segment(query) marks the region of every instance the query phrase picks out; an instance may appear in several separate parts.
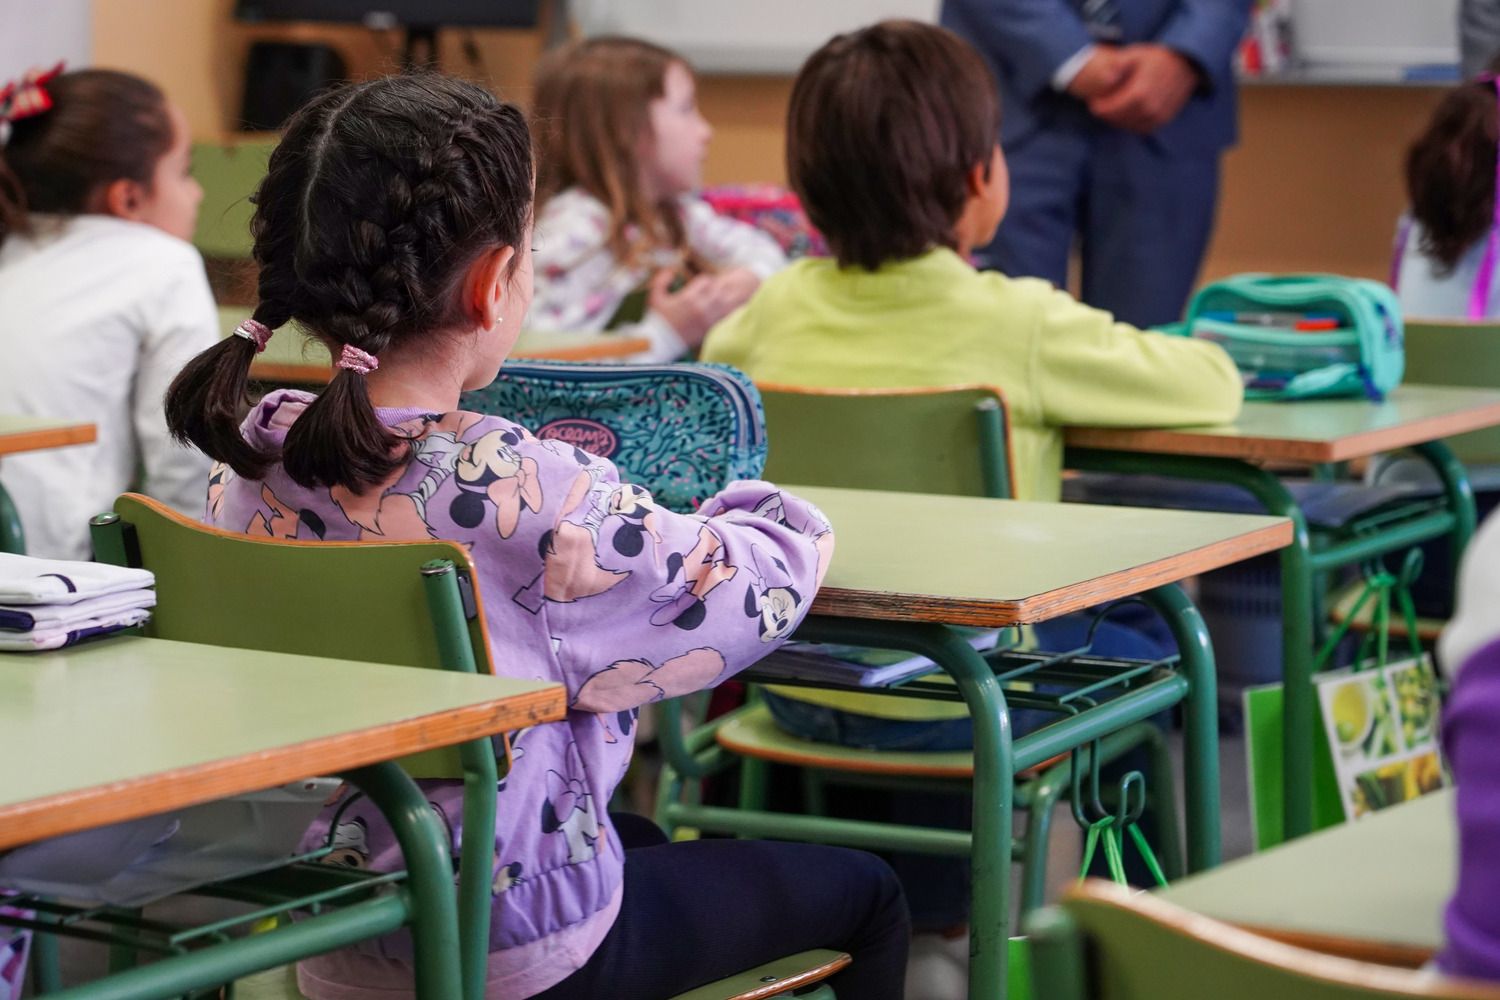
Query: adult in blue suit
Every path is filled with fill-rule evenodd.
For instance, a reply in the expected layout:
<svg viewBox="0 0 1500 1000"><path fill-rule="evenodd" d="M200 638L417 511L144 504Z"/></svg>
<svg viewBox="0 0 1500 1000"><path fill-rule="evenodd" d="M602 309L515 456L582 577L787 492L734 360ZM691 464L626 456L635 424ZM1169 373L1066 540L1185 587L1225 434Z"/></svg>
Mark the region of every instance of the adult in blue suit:
<svg viewBox="0 0 1500 1000"><path fill-rule="evenodd" d="M1001 139L1011 173L1012 203L993 243L979 252L982 263L1012 275L1036 275L1065 286L1070 248L1078 237L1081 255L1083 300L1138 326L1177 320L1196 278L1212 227L1222 153L1236 138L1236 94L1231 61L1247 22L1251 0L944 0L941 22L975 44L993 68L1002 92Z"/></svg>

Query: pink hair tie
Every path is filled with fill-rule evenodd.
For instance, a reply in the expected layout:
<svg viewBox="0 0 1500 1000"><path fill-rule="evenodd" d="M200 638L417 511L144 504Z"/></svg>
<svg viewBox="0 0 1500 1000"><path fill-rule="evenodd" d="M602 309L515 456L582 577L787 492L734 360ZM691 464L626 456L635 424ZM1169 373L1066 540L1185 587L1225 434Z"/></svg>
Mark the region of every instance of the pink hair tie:
<svg viewBox="0 0 1500 1000"><path fill-rule="evenodd" d="M377 370L379 366L377 357L362 350L350 344L345 344L335 366L341 369L349 370L361 375L367 375Z"/></svg>
<svg viewBox="0 0 1500 1000"><path fill-rule="evenodd" d="M251 341L255 344L257 353L263 353L274 332L264 324L252 318L246 318L239 323L234 331L234 335Z"/></svg>

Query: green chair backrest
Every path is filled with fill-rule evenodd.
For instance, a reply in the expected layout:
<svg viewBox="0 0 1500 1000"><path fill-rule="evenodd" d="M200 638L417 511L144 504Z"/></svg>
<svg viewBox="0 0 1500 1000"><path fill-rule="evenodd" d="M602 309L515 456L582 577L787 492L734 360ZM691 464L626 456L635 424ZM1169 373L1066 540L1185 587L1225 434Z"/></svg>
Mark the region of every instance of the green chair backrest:
<svg viewBox="0 0 1500 1000"><path fill-rule="evenodd" d="M1500 1000L1500 989L1433 979L1417 972L1388 965L1379 965L1304 949L1184 910L1153 896L1106 883L1086 882L1056 906L1038 912L1028 922L1033 994L1051 1000L1202 1000L1382 1000L1400 998L1430 1000Z"/></svg>
<svg viewBox="0 0 1500 1000"><path fill-rule="evenodd" d="M116 522L92 525L94 545L100 561L143 567L155 573L158 603L145 630L154 637L197 643L427 668L493 671L473 570L466 550L454 542L302 542L254 538L202 526L145 497L126 493L115 502ZM452 777L461 774L456 750L448 749L402 759L401 764L416 777ZM432 596L449 589L452 599L445 606ZM451 564L457 572L437 572L443 564Z"/></svg>
<svg viewBox="0 0 1500 1000"><path fill-rule="evenodd" d="M1002 498L1012 497L1005 402L1000 390L986 385L907 389L829 389L760 384L769 444L765 477L779 483Z"/></svg>
<svg viewBox="0 0 1500 1000"><path fill-rule="evenodd" d="M278 139L257 139L223 143L195 142L192 152L192 174L202 187L204 194L192 242L206 258L250 259L253 244L248 225L255 209L249 200L266 174L270 154Z"/></svg>
<svg viewBox="0 0 1500 1000"><path fill-rule="evenodd" d="M1500 323L1408 319L1405 332L1406 368L1405 380L1409 383L1493 388L1500 387ZM1447 442L1461 460L1469 464L1500 464L1500 428L1492 428L1456 436Z"/></svg>

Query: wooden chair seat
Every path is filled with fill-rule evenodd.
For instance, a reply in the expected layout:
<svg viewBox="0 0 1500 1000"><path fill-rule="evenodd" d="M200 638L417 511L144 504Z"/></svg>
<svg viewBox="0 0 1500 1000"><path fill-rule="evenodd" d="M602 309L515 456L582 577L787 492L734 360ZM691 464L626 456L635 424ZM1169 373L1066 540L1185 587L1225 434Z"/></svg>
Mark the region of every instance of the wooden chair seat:
<svg viewBox="0 0 1500 1000"><path fill-rule="evenodd" d="M781 958L726 979L702 986L673 998L673 1000L759 1000L792 995L793 991L820 983L849 965L852 959L848 954L831 950L813 950ZM233 995L236 1000L307 1000L297 987L294 967L287 966L264 972L236 982ZM816 994L803 994L803 1000L815 1000Z"/></svg>
<svg viewBox="0 0 1500 1000"><path fill-rule="evenodd" d="M1364 588L1362 581L1356 581L1333 595L1329 609L1329 618L1336 626L1348 619ZM1417 622L1417 636L1420 641L1429 645L1435 643L1447 622L1442 619L1418 617ZM1371 630L1375 605L1375 601L1368 601L1351 624L1351 629L1363 633ZM1409 630L1404 617L1393 609L1388 630L1391 638L1404 642L1409 639Z"/></svg>
<svg viewBox="0 0 1500 1000"><path fill-rule="evenodd" d="M716 737L722 747L738 755L806 768L876 775L971 779L973 775L972 753L968 751L934 752L873 751L805 740L789 734L778 727L765 705L756 705L741 712L717 730Z"/></svg>

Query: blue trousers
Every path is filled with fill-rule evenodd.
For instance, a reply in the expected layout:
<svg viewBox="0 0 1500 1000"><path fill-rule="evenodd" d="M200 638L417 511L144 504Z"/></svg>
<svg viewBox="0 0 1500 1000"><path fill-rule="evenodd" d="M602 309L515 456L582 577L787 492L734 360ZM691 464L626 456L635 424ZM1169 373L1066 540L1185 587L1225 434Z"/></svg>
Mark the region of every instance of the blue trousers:
<svg viewBox="0 0 1500 1000"><path fill-rule="evenodd" d="M810 949L829 948L849 952L854 963L829 981L838 996L859 1000L901 1000L911 928L900 884L886 862L867 852L827 846L747 840L705 840L670 844L661 830L642 817L612 814L611 819L626 851L623 903L618 919L587 963L567 979L536 997L540 1000L594 1000L605 997L635 1000L661 1000L776 959Z"/></svg>
<svg viewBox="0 0 1500 1000"><path fill-rule="evenodd" d="M1196 279L1212 228L1219 184L1220 154L1215 151L1168 155L1151 139L1094 123L1088 128L1041 128L1004 147L1011 180L1011 204L993 242L976 254L981 264L1011 276L1038 276L1066 289L1069 257L1076 238L1081 260L1081 300L1135 326L1157 325L1179 320Z"/></svg>

